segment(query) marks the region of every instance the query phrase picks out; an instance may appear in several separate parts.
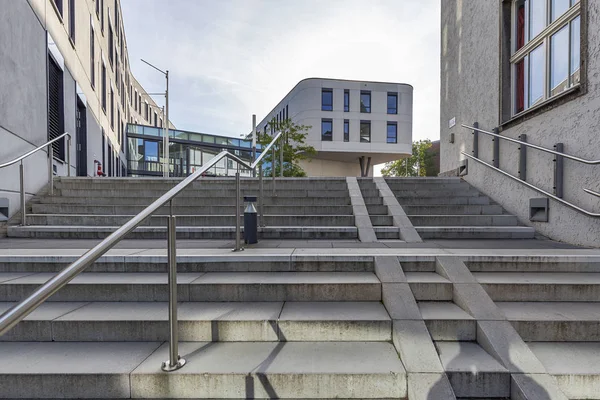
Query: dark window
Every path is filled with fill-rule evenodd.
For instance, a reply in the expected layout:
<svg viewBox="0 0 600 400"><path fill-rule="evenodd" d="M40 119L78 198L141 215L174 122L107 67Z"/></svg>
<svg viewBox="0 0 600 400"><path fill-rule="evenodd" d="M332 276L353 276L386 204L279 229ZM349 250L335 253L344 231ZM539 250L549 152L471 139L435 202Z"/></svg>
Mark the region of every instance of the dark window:
<svg viewBox="0 0 600 400"><path fill-rule="evenodd" d="M69 3L69 32L71 40L75 43L75 19L76 21L75 14L75 0L70 0Z"/></svg>
<svg viewBox="0 0 600 400"><path fill-rule="evenodd" d="M94 30L90 28L90 77L91 85L92 89L95 89L95 39Z"/></svg>
<svg viewBox="0 0 600 400"><path fill-rule="evenodd" d="M333 121L329 119L323 119L322 122L322 141L332 141L333 137Z"/></svg>
<svg viewBox="0 0 600 400"><path fill-rule="evenodd" d="M95 0L96 2L96 13L99 18L100 12L100 4L101 0Z"/></svg>
<svg viewBox="0 0 600 400"><path fill-rule="evenodd" d="M398 97L397 93L388 93L387 96L387 113L390 114L397 114Z"/></svg>
<svg viewBox="0 0 600 400"><path fill-rule="evenodd" d="M100 16L101 30L103 34L104 32L104 0L95 0L100 3Z"/></svg>
<svg viewBox="0 0 600 400"><path fill-rule="evenodd" d="M53 1L55 5L57 10L61 17L63 17L63 1L61 0L53 0Z"/></svg>
<svg viewBox="0 0 600 400"><path fill-rule="evenodd" d="M344 90L344 112L349 112L350 110L350 95L349 90Z"/></svg>
<svg viewBox="0 0 600 400"><path fill-rule="evenodd" d="M332 111L333 109L333 93L331 89L322 89L322 110L325 111Z"/></svg>
<svg viewBox="0 0 600 400"><path fill-rule="evenodd" d="M48 57L48 141L56 138L64 133L64 108L63 85L63 72L50 55ZM65 160L64 138L57 141L52 144L53 156L61 160Z"/></svg>
<svg viewBox="0 0 600 400"><path fill-rule="evenodd" d="M349 142L349 120L344 120L344 142Z"/></svg>
<svg viewBox="0 0 600 400"><path fill-rule="evenodd" d="M371 141L371 122L369 121L361 121L360 124L360 142L363 143L370 143Z"/></svg>
<svg viewBox="0 0 600 400"><path fill-rule="evenodd" d="M361 91L360 100L361 98L361 113L370 113L371 111L371 92L369 91Z"/></svg>
<svg viewBox="0 0 600 400"><path fill-rule="evenodd" d="M111 123L111 127L113 130L114 131L114 91L111 86L110 95L110 113Z"/></svg>
<svg viewBox="0 0 600 400"><path fill-rule="evenodd" d="M111 67L113 67L114 57L114 36L113 31L111 26L109 26L108 46L109 60Z"/></svg>
<svg viewBox="0 0 600 400"><path fill-rule="evenodd" d="M387 125L387 143L397 143L397 123L393 122L388 122Z"/></svg>
<svg viewBox="0 0 600 400"><path fill-rule="evenodd" d="M154 126L156 127L158 124L158 119L157 112L154 112Z"/></svg>
<svg viewBox="0 0 600 400"><path fill-rule="evenodd" d="M102 90L102 107L104 112L106 113L106 105L107 101L106 96L107 92L106 81L106 67L103 61L102 66L102 78L101 76L102 82L101 88Z"/></svg>
<svg viewBox="0 0 600 400"><path fill-rule="evenodd" d="M118 131L118 142L120 143L122 142L121 137L121 117L120 110L117 110L117 115Z"/></svg>
<svg viewBox="0 0 600 400"><path fill-rule="evenodd" d="M290 105L286 105L286 119L289 119L289 111L288 106Z"/></svg>

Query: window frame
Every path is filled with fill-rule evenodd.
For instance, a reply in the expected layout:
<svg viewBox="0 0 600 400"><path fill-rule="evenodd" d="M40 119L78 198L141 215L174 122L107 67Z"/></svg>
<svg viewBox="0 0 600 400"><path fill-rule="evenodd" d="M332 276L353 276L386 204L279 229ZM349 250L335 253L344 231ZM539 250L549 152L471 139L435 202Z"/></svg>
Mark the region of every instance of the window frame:
<svg viewBox="0 0 600 400"><path fill-rule="evenodd" d="M359 139L360 143L371 143L372 135L371 125L371 121L369 120L361 120L360 122L359 135ZM368 125L369 129L369 138L367 142L367 140L363 140L362 129L363 125Z"/></svg>
<svg viewBox="0 0 600 400"><path fill-rule="evenodd" d="M350 91L348 90L344 90L344 112L350 112Z"/></svg>
<svg viewBox="0 0 600 400"><path fill-rule="evenodd" d="M545 26L534 38L528 38L530 29L529 22L529 7L525 7L524 44L517 50L517 28L518 8L522 0L512 0L510 4L510 36L509 58L510 94L510 112L506 113L512 120L521 116L571 92L581 86L583 79L583 63L581 39L583 35L583 18L584 0L570 0L568 9L552 22L552 0L546 0L545 15ZM568 30L567 75L567 88L552 95L551 68L551 38L566 26ZM530 73L529 62L531 53L539 48L543 46L544 63L543 80L543 91L541 99L529 105L530 83L529 79ZM579 17L580 33L579 58L580 62L579 69L575 69L573 73L579 71L579 83L572 83L573 74L571 72L572 44L571 28L573 21ZM523 61L524 65L523 100L523 110L518 111L517 64ZM525 5L530 5L531 1L525 1Z"/></svg>
<svg viewBox="0 0 600 400"><path fill-rule="evenodd" d="M328 118L325 118L321 119L321 141L333 141L333 119ZM325 123L329 123L331 128L330 131L330 135L325 135L324 130L324 125Z"/></svg>
<svg viewBox="0 0 600 400"><path fill-rule="evenodd" d="M360 112L363 113L371 113L372 107L372 96L371 91L367 91L361 90L360 95ZM368 95L369 99L369 103L368 107L364 106L363 101L363 95Z"/></svg>
<svg viewBox="0 0 600 400"><path fill-rule="evenodd" d="M398 113L398 101L399 95L398 97L398 92L389 92L387 93L386 102L387 114L392 115L397 115ZM395 107L393 108L393 112L390 112L389 101L389 99L391 96L395 97Z"/></svg>
<svg viewBox="0 0 600 400"><path fill-rule="evenodd" d="M75 45L76 35L76 25L75 4L75 0L69 0L69 37L73 45Z"/></svg>
<svg viewBox="0 0 600 400"><path fill-rule="evenodd" d="M397 144L398 142L398 123L393 121L388 121L386 127L386 143L389 144ZM395 126L395 130L394 141L390 141L389 130L390 125L391 126Z"/></svg>
<svg viewBox="0 0 600 400"><path fill-rule="evenodd" d="M321 111L333 111L333 106L334 102L333 97L333 89L326 88L322 88L321 93ZM326 105L324 95L327 93L329 93L331 97L331 103L330 105ZM325 107L330 107L330 109L329 109Z"/></svg>
<svg viewBox="0 0 600 400"><path fill-rule="evenodd" d="M90 76L91 88L95 91L95 55L95 33L94 29L93 24L94 23L90 22Z"/></svg>
<svg viewBox="0 0 600 400"><path fill-rule="evenodd" d="M343 123L343 141L345 142L349 142L350 136L350 123L348 119L345 119Z"/></svg>

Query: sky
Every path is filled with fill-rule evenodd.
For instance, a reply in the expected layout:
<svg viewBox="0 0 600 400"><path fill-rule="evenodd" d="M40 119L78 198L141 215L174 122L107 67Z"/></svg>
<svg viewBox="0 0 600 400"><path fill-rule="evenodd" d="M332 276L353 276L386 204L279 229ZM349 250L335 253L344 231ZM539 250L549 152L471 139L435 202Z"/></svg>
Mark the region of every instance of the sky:
<svg viewBox="0 0 600 400"><path fill-rule="evenodd" d="M133 74L148 92L163 92L165 85L164 76L139 60L143 58L163 70L169 70L170 84L170 119L179 129L238 137L251 131L252 114L256 114L258 122L302 79L313 77L408 83L414 87L413 112L413 140L439 139L440 47L440 0L167 0L121 0L130 63ZM155 101L162 106L165 97L156 96Z"/></svg>

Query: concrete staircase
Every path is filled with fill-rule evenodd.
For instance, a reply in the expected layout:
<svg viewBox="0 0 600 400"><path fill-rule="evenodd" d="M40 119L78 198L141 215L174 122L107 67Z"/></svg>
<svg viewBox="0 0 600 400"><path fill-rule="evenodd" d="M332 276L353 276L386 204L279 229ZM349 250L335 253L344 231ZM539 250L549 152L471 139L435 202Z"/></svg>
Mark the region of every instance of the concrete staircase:
<svg viewBox="0 0 600 400"><path fill-rule="evenodd" d="M361 192L365 202L374 231L376 235L377 239L400 239L399 233L398 229L394 227L393 221L393 217L390 213L389 208L383 203L383 199L379 190L372 178L360 178L358 181Z"/></svg>
<svg viewBox="0 0 600 400"><path fill-rule="evenodd" d="M516 217L507 213L503 209L460 178L386 178L387 183L422 239L529 239L534 237L535 233L533 228L520 226Z"/></svg>

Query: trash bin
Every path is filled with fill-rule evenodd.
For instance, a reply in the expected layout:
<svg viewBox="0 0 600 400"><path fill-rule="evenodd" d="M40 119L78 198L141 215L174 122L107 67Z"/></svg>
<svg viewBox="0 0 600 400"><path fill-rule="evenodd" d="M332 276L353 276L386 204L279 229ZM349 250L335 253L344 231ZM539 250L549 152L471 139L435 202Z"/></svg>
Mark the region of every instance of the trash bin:
<svg viewBox="0 0 600 400"><path fill-rule="evenodd" d="M257 216L258 218L257 211L254 204L257 200L257 196L244 196L244 200L247 204L244 213L244 242L247 244L254 244L258 242L257 235L257 227L258 225Z"/></svg>

